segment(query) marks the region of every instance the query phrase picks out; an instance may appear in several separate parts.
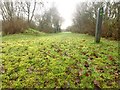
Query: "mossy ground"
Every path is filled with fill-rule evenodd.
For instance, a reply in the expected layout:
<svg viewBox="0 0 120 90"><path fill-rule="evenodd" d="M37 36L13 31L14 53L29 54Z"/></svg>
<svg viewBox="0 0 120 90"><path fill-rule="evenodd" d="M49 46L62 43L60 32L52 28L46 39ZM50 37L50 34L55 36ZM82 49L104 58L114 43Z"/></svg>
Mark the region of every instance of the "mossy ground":
<svg viewBox="0 0 120 90"><path fill-rule="evenodd" d="M29 88L80 88L92 88L98 86L96 87L105 88L118 88L118 64L119 66L118 59L118 45L117 41L112 41L101 38L101 43L98 44L94 43L94 37L87 35L82 34L64 33L58 33L60 34L56 34L36 35L38 36L20 34L5 36L2 39L2 45L1 43L2 50L1 54L2 53L1 57L2 63L1 68L2 86L4 88L20 88L24 87Z"/></svg>

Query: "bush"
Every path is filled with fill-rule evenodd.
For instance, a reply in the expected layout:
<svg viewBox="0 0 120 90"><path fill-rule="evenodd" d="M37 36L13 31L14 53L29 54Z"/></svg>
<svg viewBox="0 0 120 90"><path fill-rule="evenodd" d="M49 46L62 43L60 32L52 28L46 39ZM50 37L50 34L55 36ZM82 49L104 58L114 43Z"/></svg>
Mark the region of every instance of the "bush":
<svg viewBox="0 0 120 90"><path fill-rule="evenodd" d="M24 32L24 30L28 28L26 21L23 21L25 20L18 18L20 19L14 18L15 19L11 20L2 21L2 29L3 35L13 34L18 33Z"/></svg>
<svg viewBox="0 0 120 90"><path fill-rule="evenodd" d="M38 31L30 28L28 29L23 32L24 34L35 35L42 35L40 34L44 35L45 33Z"/></svg>

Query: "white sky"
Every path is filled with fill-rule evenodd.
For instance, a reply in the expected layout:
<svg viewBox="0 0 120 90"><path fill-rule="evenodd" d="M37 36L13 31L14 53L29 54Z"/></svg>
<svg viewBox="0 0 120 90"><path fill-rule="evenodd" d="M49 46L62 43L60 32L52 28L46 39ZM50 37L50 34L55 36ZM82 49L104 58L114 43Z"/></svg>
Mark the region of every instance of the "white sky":
<svg viewBox="0 0 120 90"><path fill-rule="evenodd" d="M57 7L59 14L60 12L61 17L63 17L63 21L64 20L61 28L64 29L68 26L70 26L72 23L72 15L75 9L77 3L83 0L44 0L42 1L46 1L49 2L45 5L48 7L53 4L54 1L56 7ZM19 0L12 0L15 1L19 1ZM5 1L9 1L11 0L7 0ZM25 0L21 0L20 1L24 1ZM32 0L28 0L26 1L30 1Z"/></svg>
<svg viewBox="0 0 120 90"><path fill-rule="evenodd" d="M56 6L61 16L61 18L62 16L64 20L61 28L64 29L68 26L70 26L72 23L72 16L75 10L76 5L79 1L80 3L80 0L48 0L48 3L51 4L54 2L55 2L55 6Z"/></svg>
<svg viewBox="0 0 120 90"><path fill-rule="evenodd" d="M64 29L72 24L72 20L73 14L74 13L76 8L76 4L78 4L80 2L92 2L90 1L94 2L98 2L105 1L103 0L45 0L48 1L49 5L51 2L51 5L54 1L55 2L55 6L57 6L57 8L61 16L62 18L63 16L64 21L62 25L62 29ZM118 2L119 0L104 0L106 1L113 1Z"/></svg>
<svg viewBox="0 0 120 90"><path fill-rule="evenodd" d="M56 7L57 7L59 14L60 12L61 18L62 16L64 20L61 28L64 29L72 24L72 19L74 11L75 13L76 4L80 3L78 2L83 2L94 1L92 2L97 1L103 1L101 0L44 0L42 1L46 1L49 3L47 5L48 7L53 4L54 1ZM120 0L110 0L112 1L116 1L116 2ZM15 1L19 1L19 0L13 0ZM104 0L107 1L111 1L109 0ZM6 0L4 1L8 1L10 0ZM25 0L21 0L20 1L24 1ZM32 0L28 0L26 1L30 1Z"/></svg>

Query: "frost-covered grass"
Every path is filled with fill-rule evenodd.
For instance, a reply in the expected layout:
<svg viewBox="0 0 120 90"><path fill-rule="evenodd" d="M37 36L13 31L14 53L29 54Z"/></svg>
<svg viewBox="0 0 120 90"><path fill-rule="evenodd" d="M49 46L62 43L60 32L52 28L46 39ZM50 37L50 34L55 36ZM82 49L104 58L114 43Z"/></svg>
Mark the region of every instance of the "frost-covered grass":
<svg viewBox="0 0 120 90"><path fill-rule="evenodd" d="M118 64L119 66L118 59L118 45L117 41L112 41L104 39L101 39L101 43L99 44L94 43L94 37L92 37L88 35L81 34L65 33L59 33L57 34L47 34L34 36L32 35L18 34L6 36L3 37L1 46L2 48L2 64L0 67L1 71L2 83L2 87L5 88L23 88L21 87L30 88L83 88L92 88L96 87L103 88L118 88Z"/></svg>

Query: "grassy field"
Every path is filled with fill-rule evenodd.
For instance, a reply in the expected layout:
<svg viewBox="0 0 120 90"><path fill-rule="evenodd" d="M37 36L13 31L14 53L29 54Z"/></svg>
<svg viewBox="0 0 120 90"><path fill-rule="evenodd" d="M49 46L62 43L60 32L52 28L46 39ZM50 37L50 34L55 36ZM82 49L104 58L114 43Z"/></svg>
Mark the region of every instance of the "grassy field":
<svg viewBox="0 0 120 90"><path fill-rule="evenodd" d="M2 58L1 56L2 62L1 68L2 86L4 88L23 88L21 87L30 88L92 88L96 87L103 88L118 88L118 64L119 66L118 59L118 45L117 41L113 41L107 40L102 38L100 44L98 44L94 43L94 37L87 35L82 34L64 33L60 33L56 34L47 34L34 36L32 35L28 35L18 34L6 36L3 37L1 46L2 48Z"/></svg>

